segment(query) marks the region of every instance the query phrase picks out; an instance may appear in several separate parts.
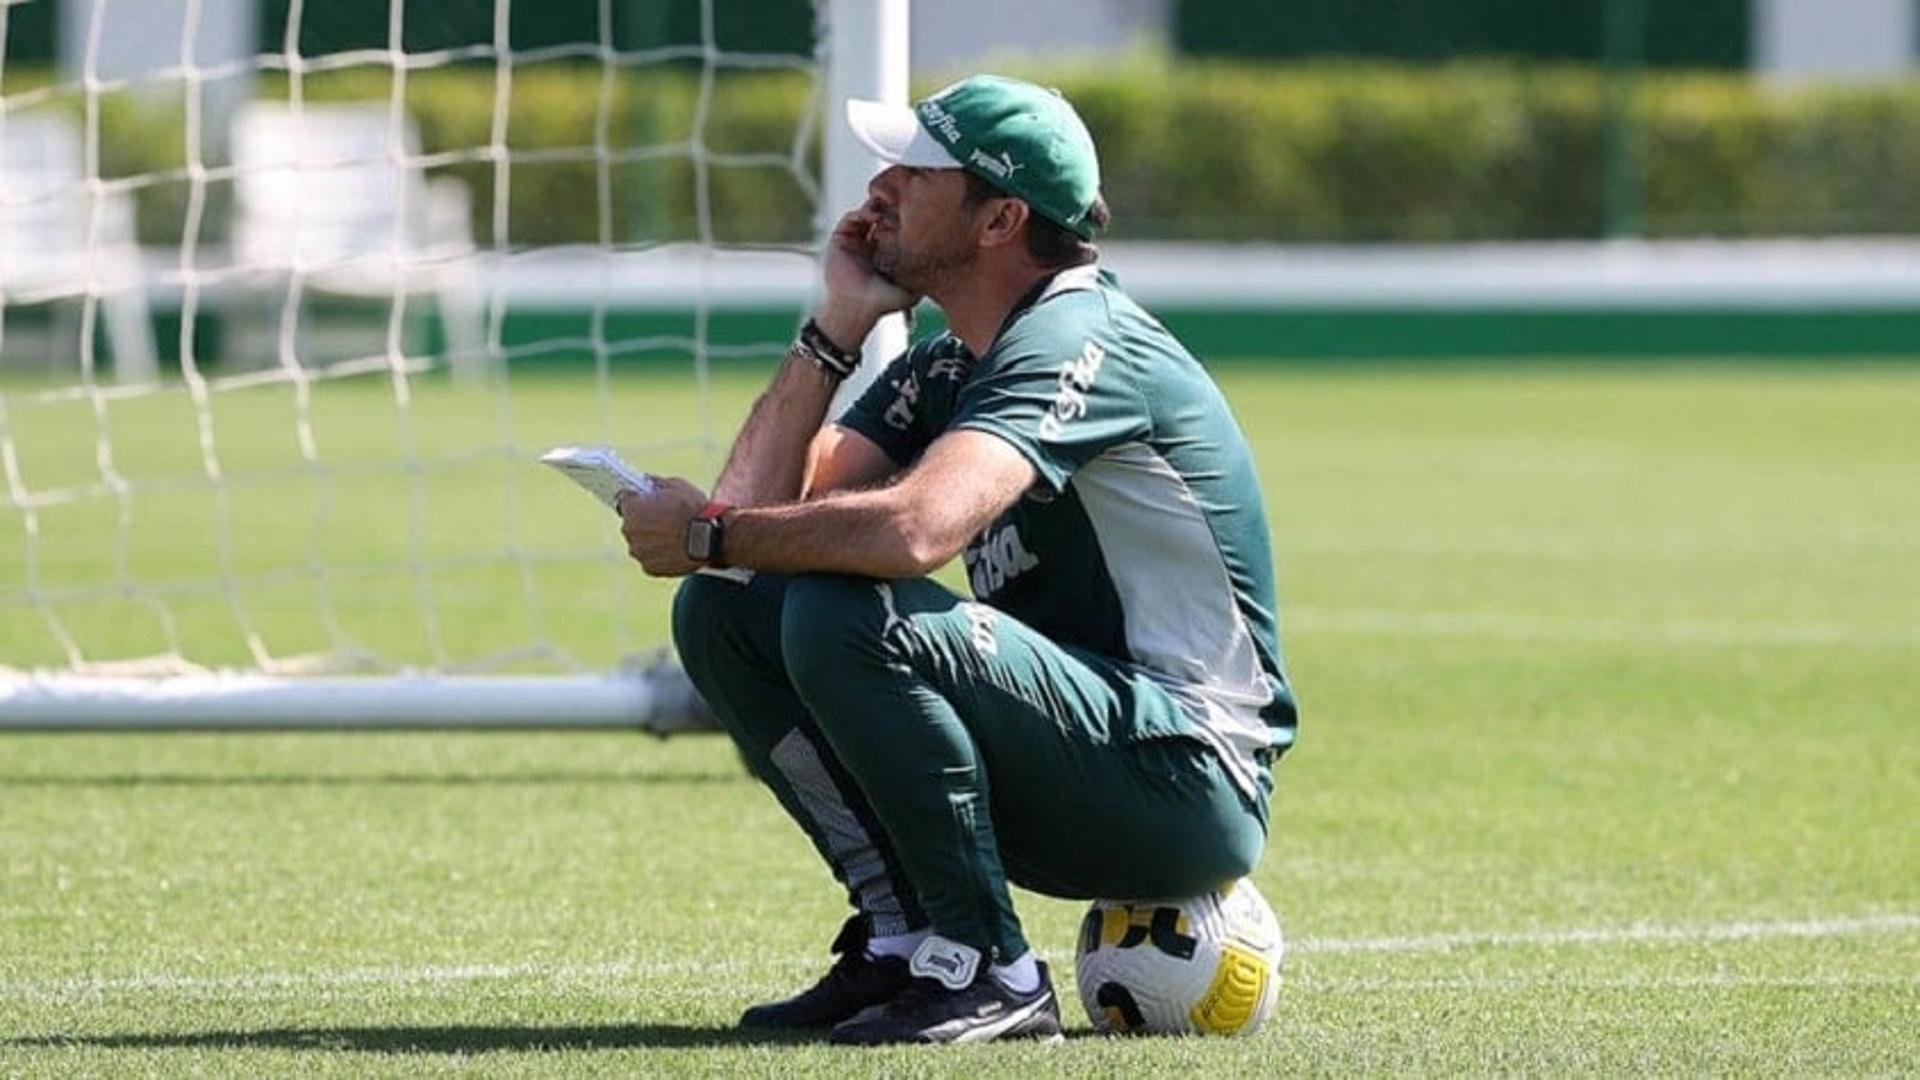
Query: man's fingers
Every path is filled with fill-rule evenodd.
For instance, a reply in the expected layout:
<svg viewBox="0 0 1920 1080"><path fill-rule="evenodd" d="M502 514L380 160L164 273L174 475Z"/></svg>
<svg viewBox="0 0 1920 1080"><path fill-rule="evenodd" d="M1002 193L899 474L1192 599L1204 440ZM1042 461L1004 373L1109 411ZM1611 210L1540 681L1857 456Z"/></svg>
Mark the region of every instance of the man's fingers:
<svg viewBox="0 0 1920 1080"><path fill-rule="evenodd" d="M707 499L699 487L682 477L660 477L658 488L650 492L623 489L615 494L614 503L621 516L621 530L629 557L641 566L650 577L670 577L684 575L691 567L686 563L683 548L686 522Z"/></svg>
<svg viewBox="0 0 1920 1080"><path fill-rule="evenodd" d="M885 219L878 213L864 208L847 213L840 221L835 230L835 238L865 246L870 246L872 229Z"/></svg>

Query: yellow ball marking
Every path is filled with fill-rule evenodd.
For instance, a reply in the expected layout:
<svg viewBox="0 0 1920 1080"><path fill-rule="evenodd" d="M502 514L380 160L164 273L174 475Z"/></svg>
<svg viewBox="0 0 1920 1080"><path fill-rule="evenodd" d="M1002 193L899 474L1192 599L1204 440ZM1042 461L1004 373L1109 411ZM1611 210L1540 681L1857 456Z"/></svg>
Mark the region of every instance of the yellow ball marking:
<svg viewBox="0 0 1920 1080"><path fill-rule="evenodd" d="M1240 1032L1252 1018L1261 1000L1270 974L1267 964L1256 954L1232 945L1225 945L1209 989L1190 1010L1189 1018L1196 1030L1204 1033L1229 1035Z"/></svg>

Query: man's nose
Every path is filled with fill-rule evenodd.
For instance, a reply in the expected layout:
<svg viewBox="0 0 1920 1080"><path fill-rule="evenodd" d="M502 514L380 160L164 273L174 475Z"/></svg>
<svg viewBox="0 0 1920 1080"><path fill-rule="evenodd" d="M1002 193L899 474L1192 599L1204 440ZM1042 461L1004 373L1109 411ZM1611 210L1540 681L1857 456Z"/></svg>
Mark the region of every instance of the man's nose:
<svg viewBox="0 0 1920 1080"><path fill-rule="evenodd" d="M902 170L900 166L894 165L883 170L870 179L868 186L868 203L870 209L883 209L891 207L894 203L896 186Z"/></svg>

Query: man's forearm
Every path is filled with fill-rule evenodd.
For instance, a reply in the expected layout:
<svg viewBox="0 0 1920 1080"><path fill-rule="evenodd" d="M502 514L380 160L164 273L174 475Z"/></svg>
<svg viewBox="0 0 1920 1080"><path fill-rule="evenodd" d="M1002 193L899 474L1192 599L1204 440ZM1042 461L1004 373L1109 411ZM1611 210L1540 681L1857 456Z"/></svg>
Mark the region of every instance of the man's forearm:
<svg viewBox="0 0 1920 1080"><path fill-rule="evenodd" d="M923 576L943 565L1034 485L1038 475L1019 450L993 434L965 430L947 433L933 443L913 466L882 487L837 492L804 502L735 509L723 518L723 560L733 566L784 573L840 573L886 579Z"/></svg>
<svg viewBox="0 0 1920 1080"><path fill-rule="evenodd" d="M811 439L820 428L839 381L822 371L803 354L790 350L771 384L760 396L735 440L726 463L714 487L712 498L736 506L754 506L793 501L799 497Z"/></svg>
<svg viewBox="0 0 1920 1080"><path fill-rule="evenodd" d="M794 501L801 496L812 438L819 432L840 380L819 368L802 349L790 348L771 384L758 399L738 435L713 490L712 499L736 506L757 506ZM815 318L831 339L856 353L872 327L873 317L861 314L849 315L832 308L822 308Z"/></svg>
<svg viewBox="0 0 1920 1080"><path fill-rule="evenodd" d="M896 489L886 488L842 493L817 500L736 510L726 519L726 555L730 564L783 573L845 573L880 578L903 578L924 575L952 554L933 550L931 531L906 510Z"/></svg>

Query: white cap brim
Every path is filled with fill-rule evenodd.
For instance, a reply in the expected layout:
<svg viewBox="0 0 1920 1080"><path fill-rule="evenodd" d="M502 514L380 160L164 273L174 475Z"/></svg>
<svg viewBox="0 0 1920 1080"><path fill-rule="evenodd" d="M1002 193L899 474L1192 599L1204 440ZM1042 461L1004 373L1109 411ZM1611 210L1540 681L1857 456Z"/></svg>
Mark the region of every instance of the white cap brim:
<svg viewBox="0 0 1920 1080"><path fill-rule="evenodd" d="M858 99L849 99L846 104L846 117L849 126L861 143L883 160L891 163L923 168L960 168L961 164L920 124L914 111L908 107Z"/></svg>

